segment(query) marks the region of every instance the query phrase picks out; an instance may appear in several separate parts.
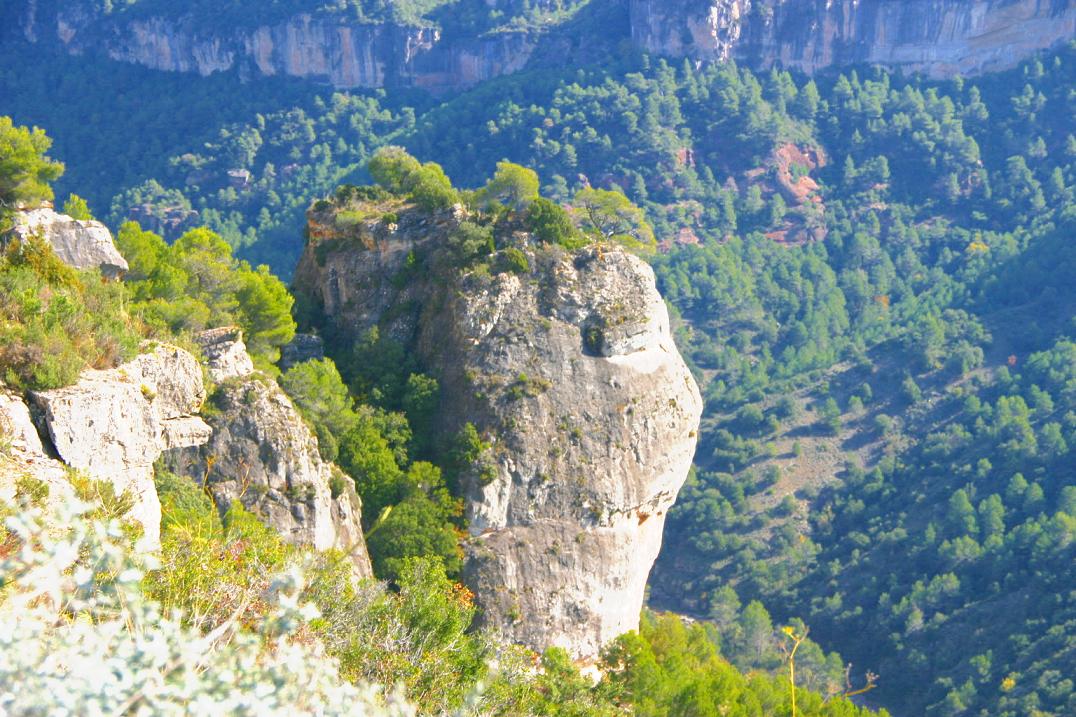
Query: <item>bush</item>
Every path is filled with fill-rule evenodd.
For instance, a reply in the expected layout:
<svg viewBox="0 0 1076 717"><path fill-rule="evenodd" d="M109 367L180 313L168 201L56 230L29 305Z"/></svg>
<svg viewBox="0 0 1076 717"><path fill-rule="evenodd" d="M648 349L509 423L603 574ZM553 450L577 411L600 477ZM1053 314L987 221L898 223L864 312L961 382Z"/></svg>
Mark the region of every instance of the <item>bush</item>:
<svg viewBox="0 0 1076 717"><path fill-rule="evenodd" d="M540 242L551 244L558 244L570 250L578 248L587 242L576 228L567 212L557 203L547 199L539 197L530 204L526 217L526 223L528 228Z"/></svg>
<svg viewBox="0 0 1076 717"><path fill-rule="evenodd" d="M102 282L96 270L80 274L59 260L46 242L36 239L23 243L12 243L0 261L0 313L5 319L0 325L0 377L17 389L45 390L75 383L84 367L110 368L133 356L142 336L124 312L125 294L123 286L114 282Z"/></svg>
<svg viewBox="0 0 1076 717"><path fill-rule="evenodd" d="M529 262L526 255L521 250L514 248L508 248L499 253L497 260L498 271L503 272L510 272L518 274L526 274L530 272Z"/></svg>
<svg viewBox="0 0 1076 717"><path fill-rule="evenodd" d="M410 191L410 198L421 208L430 212L449 208L460 199L440 165L431 162L423 165L409 177Z"/></svg>

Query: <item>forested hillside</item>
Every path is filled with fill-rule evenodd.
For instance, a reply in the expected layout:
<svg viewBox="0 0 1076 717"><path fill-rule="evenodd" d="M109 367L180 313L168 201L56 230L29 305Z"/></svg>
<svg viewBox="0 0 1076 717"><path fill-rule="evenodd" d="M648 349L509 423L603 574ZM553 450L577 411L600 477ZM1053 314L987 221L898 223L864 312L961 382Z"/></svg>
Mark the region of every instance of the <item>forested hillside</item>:
<svg viewBox="0 0 1076 717"><path fill-rule="evenodd" d="M152 76L163 90L149 97L135 89L150 73L93 59L49 58L51 87L41 60L13 42L5 47L0 93L16 122L47 126L70 170L60 192L86 195L91 209L117 226L131 216L173 239L201 223L218 232L239 254L288 276L299 252L302 211L341 182L366 182L365 162L379 145L398 144L443 166L459 185L478 188L504 159L537 169L545 195L566 203L583 187L617 188L646 209L662 251L653 261L664 294L679 315L678 343L699 376L707 403L695 475L670 515L664 551L650 583L653 606L711 618L724 652L742 667L780 665L769 621L803 618L815 639L865 670L880 674L872 698L902 715L1068 715L1076 713L1073 561L1076 556L1076 244L1076 93L1076 49L1071 45L1003 74L939 83L862 68L808 79L779 71L757 74L731 64L695 66L625 53L601 66L505 77L440 103L420 95L335 93L286 82Z"/></svg>

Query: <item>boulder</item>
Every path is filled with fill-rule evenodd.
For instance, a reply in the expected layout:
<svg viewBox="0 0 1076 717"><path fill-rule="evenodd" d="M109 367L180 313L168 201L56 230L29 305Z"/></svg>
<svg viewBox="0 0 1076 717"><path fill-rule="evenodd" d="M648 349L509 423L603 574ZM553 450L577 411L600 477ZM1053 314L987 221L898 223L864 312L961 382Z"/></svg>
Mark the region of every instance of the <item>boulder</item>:
<svg viewBox="0 0 1076 717"><path fill-rule="evenodd" d="M8 234L18 240L23 241L36 234L49 243L58 257L67 264L77 269L98 268L106 278L118 278L129 269L127 262L115 247L111 233L105 225L97 221L76 220L67 215L57 213L51 206L45 205L37 208L20 210L15 214L14 225Z"/></svg>

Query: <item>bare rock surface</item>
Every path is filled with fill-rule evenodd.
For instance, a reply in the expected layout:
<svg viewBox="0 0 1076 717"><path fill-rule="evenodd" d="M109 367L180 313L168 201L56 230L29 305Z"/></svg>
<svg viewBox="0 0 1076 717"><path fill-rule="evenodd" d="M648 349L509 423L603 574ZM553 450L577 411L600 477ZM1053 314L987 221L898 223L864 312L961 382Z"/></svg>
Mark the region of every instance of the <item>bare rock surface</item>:
<svg viewBox="0 0 1076 717"><path fill-rule="evenodd" d="M229 381L219 387L212 400L216 407L209 417L214 433L205 445L166 453L166 462L172 470L200 482L206 481L216 504L223 512L236 500L293 544L313 546L317 550L339 549L350 557L357 577L370 577L372 573L360 524L361 504L352 480L319 456L317 440L289 398L272 379L257 374Z"/></svg>
<svg viewBox="0 0 1076 717"><path fill-rule="evenodd" d="M1008 69L1038 51L1076 37L1076 3L1059 0L630 0L632 39L637 46L649 52L701 60L736 60L757 67L781 66L811 73L829 66L874 63L909 71L921 71L938 78Z"/></svg>
<svg viewBox="0 0 1076 717"><path fill-rule="evenodd" d="M76 220L67 215L58 213L48 205L36 208L19 210L15 215L11 235L22 242L32 235L40 236L51 245L57 256L64 262L77 269L98 268L106 278L117 278L128 270L128 264L116 248L111 234L105 225L97 221Z"/></svg>
<svg viewBox="0 0 1076 717"><path fill-rule="evenodd" d="M67 387L33 393L32 397L40 413L52 447L66 465L86 472L92 479L110 481L117 494L127 492L135 500L130 516L143 526L142 549L153 550L159 545L160 505L153 481L153 464L165 449L204 443L210 436L210 427L193 414L199 409L205 397L201 369L195 357L186 351L170 345L159 345L114 370L85 370L77 383Z"/></svg>
<svg viewBox="0 0 1076 717"><path fill-rule="evenodd" d="M518 238L527 251L529 269L522 274L477 272L433 277L428 270L413 271L409 282L394 281L408 256L438 246L460 218L449 212L432 216L401 210L396 228L364 224L350 240L315 230L311 241L296 273L295 287L323 306L333 331L345 336L360 334L372 326L407 343L441 382L440 430L448 436L471 421L489 446L465 480L465 509L470 531L464 573L480 607L483 621L507 638L538 650L560 645L582 660L595 657L604 643L637 626L648 574L659 550L665 517L688 473L695 447L702 404L697 386L672 341L666 307L656 289L653 272L644 261L613 246L570 253L555 247L530 248L526 236Z"/></svg>
<svg viewBox="0 0 1076 717"><path fill-rule="evenodd" d="M240 328L233 326L210 329L202 332L195 336L195 340L199 345L206 360L209 372L213 380L218 382L250 375L254 370L253 362L246 349Z"/></svg>
<svg viewBox="0 0 1076 717"><path fill-rule="evenodd" d="M607 59L609 49L627 42L648 53L710 61L734 60L758 68L781 66L811 73L826 67L871 63L943 77L1007 69L1041 50L1072 39L1076 33L1076 6L1069 0L619 0L607 4L611 19L597 32L572 39L572 31L506 30L475 35L442 32L434 23L406 24L356 22L317 13L300 13L263 22L253 16L246 24L223 26L172 8L152 13L102 12L97 4L82 0L47 5L33 0L17 0L22 7L13 11L24 37L31 42L54 42L73 55L99 51L111 58L160 70L202 74L237 70L244 75L304 77L342 88L414 87L435 91L457 90L532 66L594 63Z"/></svg>
<svg viewBox="0 0 1076 717"><path fill-rule="evenodd" d="M28 408L23 399L0 382L0 503L13 504L19 495L22 481L28 477L43 484L48 488L46 503L60 501L74 492L67 478L67 470L63 464L47 455Z"/></svg>

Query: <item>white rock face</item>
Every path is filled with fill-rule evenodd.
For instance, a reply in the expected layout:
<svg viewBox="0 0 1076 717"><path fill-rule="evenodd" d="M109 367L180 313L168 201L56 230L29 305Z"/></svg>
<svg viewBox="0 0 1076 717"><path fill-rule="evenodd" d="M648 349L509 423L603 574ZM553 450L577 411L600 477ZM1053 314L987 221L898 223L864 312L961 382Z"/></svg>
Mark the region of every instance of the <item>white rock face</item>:
<svg viewBox="0 0 1076 717"><path fill-rule="evenodd" d="M220 387L213 400L217 409L210 418L213 428L212 438L200 447L168 452L165 459L172 470L200 482L206 480L217 506L225 511L236 499L292 544L309 545L318 550L339 549L351 557L357 577L370 577L372 573L360 524L361 504L352 480L319 456L317 440L287 395L270 378L254 375L243 381L231 382Z"/></svg>
<svg viewBox="0 0 1076 717"><path fill-rule="evenodd" d="M159 345L152 350L115 369L85 371L74 386L33 393L33 399L41 412L54 449L66 465L84 471L94 479L110 481L117 494L127 491L135 500L130 516L144 527L140 549L153 550L159 546L160 506L153 480L153 464L165 449L204 443L212 433L209 426L192 414L199 409L205 396L200 366L192 354L173 346Z"/></svg>
<svg viewBox="0 0 1076 717"><path fill-rule="evenodd" d="M20 481L28 477L44 483L48 488L47 503L57 502L74 493L67 479L65 467L58 461L46 455L40 438L33 423L27 406L20 396L9 390L0 381L0 503L13 503L17 496Z"/></svg>
<svg viewBox="0 0 1076 717"><path fill-rule="evenodd" d="M117 278L128 270L128 264L116 248L111 233L101 222L75 220L69 216L55 212L51 207L45 206L39 208L23 210L16 213L14 226L10 234L22 241L33 235L39 235L49 243L59 258L70 266L79 269L99 268L105 278Z"/></svg>
<svg viewBox="0 0 1076 717"><path fill-rule="evenodd" d="M243 341L241 328L233 327L216 328L201 332L194 338L202 350L203 355L206 359L209 372L213 380L218 382L250 375L254 370L254 366Z"/></svg>
<svg viewBox="0 0 1076 717"><path fill-rule="evenodd" d="M206 25L169 11L159 16L130 19L119 13L107 15L80 3L65 3L49 14L28 6L21 15L23 35L31 42L52 31L69 53L78 55L88 51L103 51L112 59L166 71L198 73L203 76L239 68L241 72L266 76L286 76L316 79L340 88L414 86L435 91L462 87L524 68L537 43L525 32L506 32L447 40L438 28L378 23L359 23L302 12L274 23L248 27Z"/></svg>
<svg viewBox="0 0 1076 717"><path fill-rule="evenodd" d="M539 261L529 289L520 290L518 276L501 275L483 292L461 291L438 325L428 333L427 356L435 354L464 373L444 378L444 390L457 422L474 420L493 444L483 462L494 469L492 479L472 478L466 509L471 532L465 575L477 597L485 621L509 639L539 649L558 645L581 659L595 658L604 644L637 626L648 575L660 548L665 515L686 478L694 455L702 403L696 384L673 343L666 307L656 289L652 269L638 258L615 249Z"/></svg>

